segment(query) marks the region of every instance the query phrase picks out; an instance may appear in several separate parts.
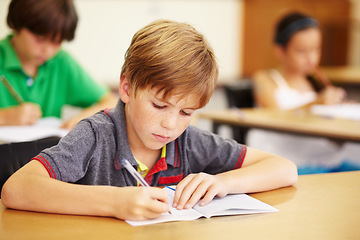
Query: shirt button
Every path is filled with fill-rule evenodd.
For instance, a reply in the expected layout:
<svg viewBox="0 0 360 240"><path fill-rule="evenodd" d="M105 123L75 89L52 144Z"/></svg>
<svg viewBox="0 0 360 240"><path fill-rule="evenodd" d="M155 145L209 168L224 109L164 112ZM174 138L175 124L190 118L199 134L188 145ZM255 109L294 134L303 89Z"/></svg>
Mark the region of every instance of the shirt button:
<svg viewBox="0 0 360 240"><path fill-rule="evenodd" d="M142 175L145 175L146 171L140 171L141 176Z"/></svg>

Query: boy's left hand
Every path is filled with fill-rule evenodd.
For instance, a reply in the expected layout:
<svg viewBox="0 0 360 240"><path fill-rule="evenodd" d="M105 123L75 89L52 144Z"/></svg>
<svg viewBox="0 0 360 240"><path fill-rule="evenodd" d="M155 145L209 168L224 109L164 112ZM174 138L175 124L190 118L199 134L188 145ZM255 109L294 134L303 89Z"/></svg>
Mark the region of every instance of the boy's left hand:
<svg viewBox="0 0 360 240"><path fill-rule="evenodd" d="M177 185L174 197L173 207L177 208L179 210L192 208L200 199L200 206L208 204L215 196L222 197L226 196L230 191L225 183L225 179L220 175L212 175L204 173L199 173L197 174L190 174L185 178Z"/></svg>

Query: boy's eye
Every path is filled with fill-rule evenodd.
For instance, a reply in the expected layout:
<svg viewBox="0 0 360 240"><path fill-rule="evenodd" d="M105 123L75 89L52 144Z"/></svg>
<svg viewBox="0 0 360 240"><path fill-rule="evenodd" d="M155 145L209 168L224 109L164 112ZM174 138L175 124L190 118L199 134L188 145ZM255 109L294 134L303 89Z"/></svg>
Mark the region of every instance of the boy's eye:
<svg viewBox="0 0 360 240"><path fill-rule="evenodd" d="M161 106L157 104L153 103L152 103L154 107L158 109L162 109L166 107L167 106Z"/></svg>
<svg viewBox="0 0 360 240"><path fill-rule="evenodd" d="M181 114L185 115L186 116L191 116L192 113L184 112L186 111L181 110Z"/></svg>
<svg viewBox="0 0 360 240"><path fill-rule="evenodd" d="M36 38L37 41L39 42L43 42L47 39L46 38L45 36L37 35Z"/></svg>

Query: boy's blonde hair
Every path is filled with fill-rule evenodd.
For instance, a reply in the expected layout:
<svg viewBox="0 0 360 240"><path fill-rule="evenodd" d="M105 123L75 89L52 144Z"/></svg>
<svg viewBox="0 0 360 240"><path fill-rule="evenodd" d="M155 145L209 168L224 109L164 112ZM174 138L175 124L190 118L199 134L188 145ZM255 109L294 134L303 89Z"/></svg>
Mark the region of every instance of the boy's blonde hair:
<svg viewBox="0 0 360 240"><path fill-rule="evenodd" d="M173 95L183 95L194 94L199 97L199 108L205 106L208 102L216 86L216 82L218 77L218 68L213 50L202 34L201 34L188 24L165 20L158 20L148 25L141 29L135 34L125 55L125 61L120 74L126 76L130 84L131 89L136 96L136 90L142 90L148 88L154 88L159 92L163 93L163 98L167 99Z"/></svg>

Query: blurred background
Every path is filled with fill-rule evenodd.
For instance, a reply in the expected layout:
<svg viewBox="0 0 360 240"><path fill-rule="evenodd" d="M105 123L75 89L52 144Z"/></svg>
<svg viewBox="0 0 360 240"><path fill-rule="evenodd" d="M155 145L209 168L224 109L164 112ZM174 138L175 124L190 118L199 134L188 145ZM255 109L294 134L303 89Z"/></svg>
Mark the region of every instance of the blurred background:
<svg viewBox="0 0 360 240"><path fill-rule="evenodd" d="M156 19L168 19L188 23L204 34L213 47L218 60L220 73L217 87L208 105L197 114L192 123L200 128L215 132L227 138L233 138L252 147L254 146L247 142L247 126L231 126L224 111L230 107L243 108L254 107L252 75L259 69L267 69L276 67L277 63L272 45L274 28L280 18L289 12L300 11L313 17L319 21L321 32L323 36L321 61L320 66L332 83L345 89L350 99L360 102L360 0L192 0L74 0L79 17L79 21L74 42L63 43L63 48L70 52L80 64L96 80L111 87L113 91L117 92L119 77L125 53L135 32ZM304 173L318 173L324 170L311 167L307 171L306 158L311 163L318 164L323 157L326 166L330 158L345 160L346 165L350 160L355 162L356 167L334 168L338 171L360 169L360 145L346 142L353 137L359 143L358 124L352 121L344 122L335 120L325 133L313 141L322 145L334 131L343 132L346 126L346 138L325 142L331 147L320 150L306 138L300 139L302 143L294 143L280 136L280 145L269 138L261 137L265 142L256 147L288 158L304 160ZM10 31L6 24L7 10L10 0L0 0L0 38L4 38ZM295 110L295 117L288 121L288 125L296 127L295 118L299 116ZM212 116L201 117L207 110L216 112ZM215 119L221 115L227 119L219 121L226 124L219 124ZM299 122L309 122L309 118L300 117ZM274 142L276 148L262 149L271 145L270 142ZM276 120L284 117L280 114L272 118ZM244 115L232 120L238 123ZM270 118L263 117L263 122L268 123ZM323 118L327 125L330 118ZM319 125L309 126L316 130ZM275 123L274 130L279 127ZM332 168L325 166L327 171Z"/></svg>
<svg viewBox="0 0 360 240"><path fill-rule="evenodd" d="M220 85L249 76L257 69L272 67L276 61L271 46L273 27L280 16L291 10L298 10L306 12L319 20L324 37L322 65L327 66L343 65L360 66L360 0L261 0L75 0L80 21L77 30L75 40L64 45L77 59L97 80L116 88L118 82L120 69L123 62L123 57L133 35L138 29L154 20L163 18L186 22L193 25L206 36L213 46L220 65ZM0 0L0 37L6 36L10 31L6 24L6 16L9 0Z"/></svg>
<svg viewBox="0 0 360 240"><path fill-rule="evenodd" d="M244 79L249 79L255 70L274 67L276 63L272 48L273 29L279 17L292 10L298 10L309 14L319 20L324 39L321 66L341 66L360 67L360 0L245 0L74 0L80 20L76 33L75 40L63 45L95 79L110 86L116 91L119 79L119 75L125 52L133 35L137 30L156 19L170 19L190 23L206 36L214 48L220 67L220 75L218 87L210 103L206 108L226 108L228 104L223 87ZM10 31L6 24L6 16L9 0L0 0L0 38L6 36ZM358 95L358 92L352 93L348 94ZM207 128L205 122L202 127Z"/></svg>

